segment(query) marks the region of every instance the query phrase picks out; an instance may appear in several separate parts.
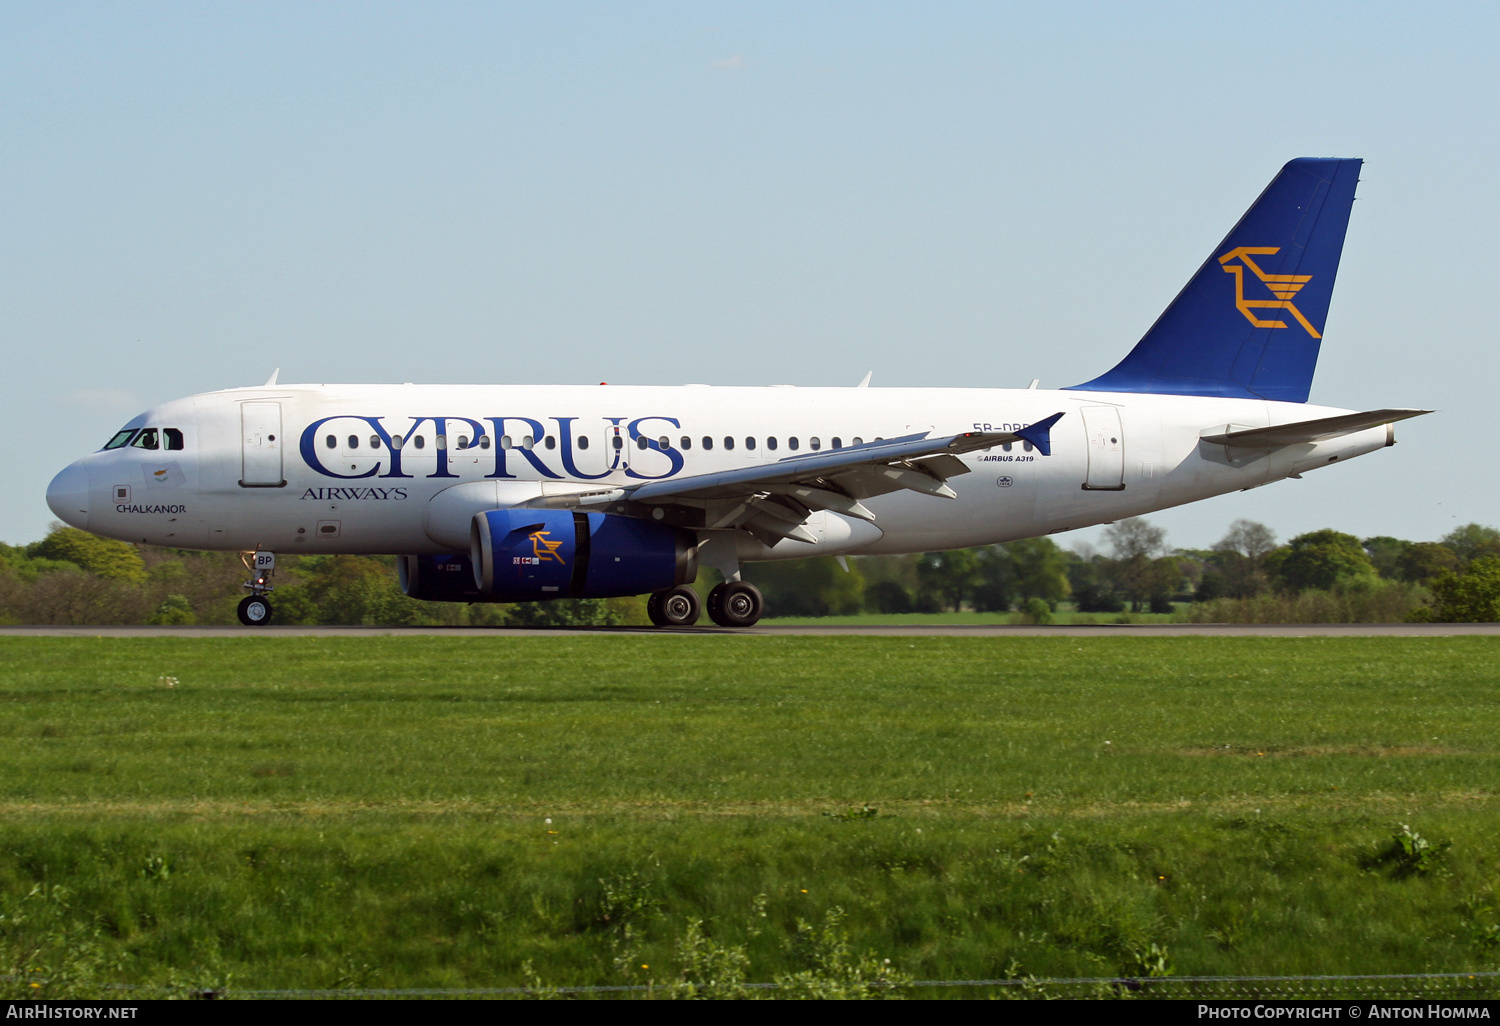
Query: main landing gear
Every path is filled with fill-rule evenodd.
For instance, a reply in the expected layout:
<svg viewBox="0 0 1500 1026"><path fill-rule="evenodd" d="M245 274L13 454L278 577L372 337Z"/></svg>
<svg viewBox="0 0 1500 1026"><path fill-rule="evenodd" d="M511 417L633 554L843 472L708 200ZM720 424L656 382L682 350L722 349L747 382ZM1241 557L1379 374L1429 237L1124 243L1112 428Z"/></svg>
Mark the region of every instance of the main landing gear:
<svg viewBox="0 0 1500 1026"><path fill-rule="evenodd" d="M764 609L763 597L754 585L741 581L731 581L719 585L710 592L707 601L707 611L711 620L720 627L741 628L753 626L760 618ZM688 627L696 623L702 609L698 596L690 586L683 585L654 593L648 598L647 611L652 623L659 627Z"/></svg>
<svg viewBox="0 0 1500 1026"><path fill-rule="evenodd" d="M252 554L242 554L242 560L252 576L241 586L252 592L238 604L237 612L240 622L247 626L263 626L271 622L272 608L266 596L273 588L267 581L274 574L275 562L274 553L259 551Z"/></svg>
<svg viewBox="0 0 1500 1026"><path fill-rule="evenodd" d="M752 626L759 620L764 610L764 601L760 592L754 585L744 581L728 581L717 586L709 594L707 604L709 616L718 626L731 628Z"/></svg>
<svg viewBox="0 0 1500 1026"><path fill-rule="evenodd" d="M670 589L653 593L648 599L647 608L648 615L654 625L660 627L688 627L696 623L700 616L701 606L697 593L689 586L681 585Z"/></svg>

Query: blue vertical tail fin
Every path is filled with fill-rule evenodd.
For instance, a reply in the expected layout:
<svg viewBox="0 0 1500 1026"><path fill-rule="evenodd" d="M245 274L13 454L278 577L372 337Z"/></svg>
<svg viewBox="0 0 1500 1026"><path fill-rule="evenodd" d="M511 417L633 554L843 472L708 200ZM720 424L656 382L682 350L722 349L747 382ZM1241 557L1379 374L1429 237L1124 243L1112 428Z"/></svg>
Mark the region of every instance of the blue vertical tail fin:
<svg viewBox="0 0 1500 1026"><path fill-rule="evenodd" d="M1362 161L1358 159L1299 158L1288 162L1126 358L1106 374L1073 388L1081 390L1211 396L1305 402L1308 397Z"/></svg>

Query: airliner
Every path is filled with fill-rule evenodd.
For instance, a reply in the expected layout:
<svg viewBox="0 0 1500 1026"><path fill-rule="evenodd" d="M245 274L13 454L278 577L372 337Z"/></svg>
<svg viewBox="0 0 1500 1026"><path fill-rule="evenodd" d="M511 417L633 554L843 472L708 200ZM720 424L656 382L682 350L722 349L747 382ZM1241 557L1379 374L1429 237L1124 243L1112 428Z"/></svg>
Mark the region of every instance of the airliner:
<svg viewBox="0 0 1500 1026"><path fill-rule="evenodd" d="M1288 162L1128 355L1113 370L1065 389L916 388L816 387L388 385L264 385L201 394L155 407L125 424L101 449L61 470L46 492L50 509L69 525L132 543L242 552L250 574L238 617L250 627L272 622L271 585L278 554L396 554L402 590L413 598L444 602L506 602L648 594L649 617L659 627L691 627L704 611L722 628L754 625L764 602L740 568L753 561L946 550L1016 540L1097 525L1307 473L1394 444L1394 423L1430 410L1351 411L1307 404L1362 160L1302 158ZM702 602L692 586L701 565L717 570L723 581Z"/></svg>

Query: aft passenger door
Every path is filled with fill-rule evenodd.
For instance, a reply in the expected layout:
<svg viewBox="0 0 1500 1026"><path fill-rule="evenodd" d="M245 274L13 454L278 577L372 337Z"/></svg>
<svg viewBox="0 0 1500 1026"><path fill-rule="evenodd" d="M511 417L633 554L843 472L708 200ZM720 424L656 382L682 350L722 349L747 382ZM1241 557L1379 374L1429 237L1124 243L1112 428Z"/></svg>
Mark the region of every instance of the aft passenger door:
<svg viewBox="0 0 1500 1026"><path fill-rule="evenodd" d="M1124 490L1123 478L1124 463L1123 448L1123 436L1118 408L1111 406L1095 406L1081 408L1087 440L1087 466L1086 479L1082 487L1086 490Z"/></svg>

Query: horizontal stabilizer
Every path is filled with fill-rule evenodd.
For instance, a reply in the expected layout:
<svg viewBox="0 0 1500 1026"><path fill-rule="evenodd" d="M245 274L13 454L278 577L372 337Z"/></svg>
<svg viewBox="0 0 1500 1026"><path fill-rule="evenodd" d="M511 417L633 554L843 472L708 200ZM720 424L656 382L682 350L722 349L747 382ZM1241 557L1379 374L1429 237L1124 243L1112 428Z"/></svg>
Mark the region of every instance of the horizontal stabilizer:
<svg viewBox="0 0 1500 1026"><path fill-rule="evenodd" d="M1427 414L1434 411L1410 409L1385 409L1298 422L1262 428L1246 429L1202 437L1203 442L1237 448L1277 448L1291 444L1316 442Z"/></svg>

